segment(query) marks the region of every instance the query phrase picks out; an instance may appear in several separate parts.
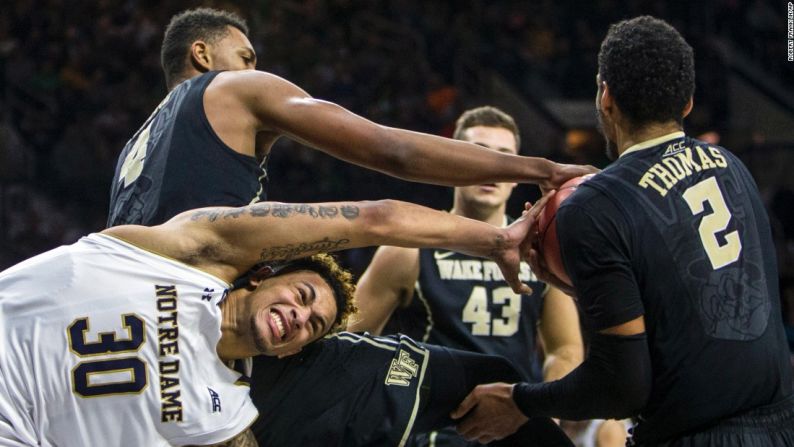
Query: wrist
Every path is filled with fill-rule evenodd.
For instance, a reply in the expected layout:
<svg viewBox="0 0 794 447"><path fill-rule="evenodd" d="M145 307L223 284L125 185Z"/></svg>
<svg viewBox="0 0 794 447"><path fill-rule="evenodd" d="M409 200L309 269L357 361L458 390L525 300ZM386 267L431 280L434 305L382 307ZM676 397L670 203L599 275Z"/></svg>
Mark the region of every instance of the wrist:
<svg viewBox="0 0 794 447"><path fill-rule="evenodd" d="M545 158L537 157L523 157L526 161L525 170L522 177L524 182L537 184L542 187L546 187L551 184L557 169L557 163L554 162Z"/></svg>
<svg viewBox="0 0 794 447"><path fill-rule="evenodd" d="M528 399L526 397L526 390L525 388L527 384L523 382L519 382L512 385L511 395L516 407L520 410L522 414L528 418L533 417L528 410L526 403Z"/></svg>

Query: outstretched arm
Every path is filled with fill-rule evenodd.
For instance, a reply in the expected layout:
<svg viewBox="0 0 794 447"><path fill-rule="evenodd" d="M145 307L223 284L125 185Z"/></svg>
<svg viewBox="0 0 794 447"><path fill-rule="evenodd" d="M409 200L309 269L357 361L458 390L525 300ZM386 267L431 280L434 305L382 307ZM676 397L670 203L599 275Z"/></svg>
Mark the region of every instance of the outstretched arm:
<svg viewBox="0 0 794 447"><path fill-rule="evenodd" d="M405 202L384 200L369 202L346 202L311 204L290 204L267 202L239 208L206 208L183 213L157 227L121 226L108 229L103 232L118 237L137 245L196 266L223 279L232 280L259 262L281 262L318 253L374 245L390 245L408 247L438 247L496 260L511 287L517 292L524 293L529 289L518 280L519 262L519 244L525 237L529 224L522 218L507 228L500 228L481 222Z"/></svg>
<svg viewBox="0 0 794 447"><path fill-rule="evenodd" d="M407 180L418 181L450 186L466 185L497 181L535 183L545 188L554 188L570 178L594 172L595 168L558 164L542 158L520 156L490 151L473 144L427 134L383 126L361 117L333 103L316 99L295 85L277 76L259 71L242 71L226 74L226 89L239 100L258 122L258 131L285 135L308 146L321 150L337 158Z"/></svg>
<svg viewBox="0 0 794 447"><path fill-rule="evenodd" d="M359 310L355 318L348 326L348 330L356 332L368 331L376 335L380 334L394 311L400 306L404 306L408 304L413 295L414 287L419 275L419 249L388 246L383 246L376 251L371 262L357 284L355 298Z"/></svg>

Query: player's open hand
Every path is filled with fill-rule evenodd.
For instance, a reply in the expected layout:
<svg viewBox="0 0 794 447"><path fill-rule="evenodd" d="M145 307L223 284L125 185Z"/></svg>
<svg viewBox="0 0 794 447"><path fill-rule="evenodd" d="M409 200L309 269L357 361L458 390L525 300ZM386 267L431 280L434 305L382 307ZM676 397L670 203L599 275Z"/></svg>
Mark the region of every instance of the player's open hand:
<svg viewBox="0 0 794 447"><path fill-rule="evenodd" d="M454 419L460 419L456 429L463 437L470 441L476 441L484 444L501 439L516 432L529 419L519 410L512 397L513 384L504 383L494 383L477 386L450 415Z"/></svg>

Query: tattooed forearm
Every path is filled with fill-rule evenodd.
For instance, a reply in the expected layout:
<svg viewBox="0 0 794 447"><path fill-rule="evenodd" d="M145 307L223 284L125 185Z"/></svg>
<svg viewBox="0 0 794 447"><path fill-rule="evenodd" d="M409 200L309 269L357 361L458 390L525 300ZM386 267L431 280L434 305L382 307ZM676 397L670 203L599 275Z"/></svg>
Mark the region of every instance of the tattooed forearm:
<svg viewBox="0 0 794 447"><path fill-rule="evenodd" d="M330 240L327 237L321 240L307 243L293 244L289 244L282 246L264 248L261 252L260 261L288 261L302 256L308 253L325 252L342 249L350 243L349 239Z"/></svg>
<svg viewBox="0 0 794 447"><path fill-rule="evenodd" d="M259 203L247 207L228 209L218 209L214 208L198 210L192 213L190 219L194 221L205 219L211 222L218 220L219 218L226 219L230 218L235 219L242 216L247 212L251 217L269 217L288 218L297 215L305 215L315 218L331 219L336 218L340 215L346 219L353 220L359 216L360 210L358 206L351 205L347 205L339 207L335 206L318 206L303 204L283 204Z"/></svg>

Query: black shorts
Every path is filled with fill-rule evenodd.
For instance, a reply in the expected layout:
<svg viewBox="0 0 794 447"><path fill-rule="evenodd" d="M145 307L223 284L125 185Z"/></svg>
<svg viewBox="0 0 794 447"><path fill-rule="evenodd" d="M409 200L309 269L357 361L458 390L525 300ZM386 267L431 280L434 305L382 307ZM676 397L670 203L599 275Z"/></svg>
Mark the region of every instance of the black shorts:
<svg viewBox="0 0 794 447"><path fill-rule="evenodd" d="M419 344L404 336L375 337L348 333L341 333L305 349L302 353L282 360L261 357L255 360L252 378L252 398L261 415L252 428L260 444L273 447L286 446L405 446L410 433L434 430L454 424L448 415L478 383L513 382L520 378L510 362L500 357L462 351L431 345ZM531 420L533 440L547 437L567 439L550 419ZM530 441L512 445L558 446L568 444Z"/></svg>
<svg viewBox="0 0 794 447"><path fill-rule="evenodd" d="M754 447L794 447L794 393L792 395L776 403L756 408L737 416L722 420L709 428L679 437L673 440L657 444L642 444L642 447L712 447L731 446Z"/></svg>

